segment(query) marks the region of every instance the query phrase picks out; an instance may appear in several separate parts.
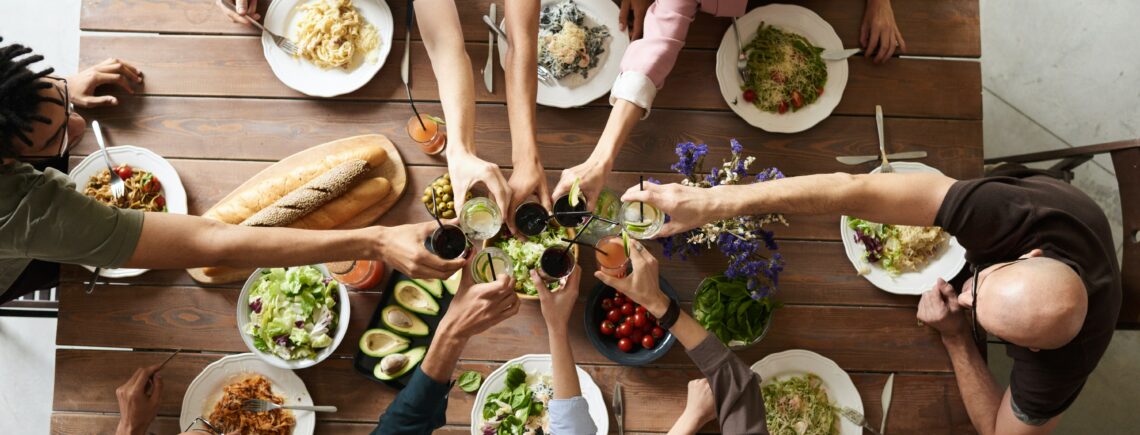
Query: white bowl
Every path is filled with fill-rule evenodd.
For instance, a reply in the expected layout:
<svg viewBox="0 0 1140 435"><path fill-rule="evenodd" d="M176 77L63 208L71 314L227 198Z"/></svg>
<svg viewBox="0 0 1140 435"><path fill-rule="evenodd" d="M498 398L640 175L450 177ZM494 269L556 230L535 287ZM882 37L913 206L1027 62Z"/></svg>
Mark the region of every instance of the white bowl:
<svg viewBox="0 0 1140 435"><path fill-rule="evenodd" d="M311 367L328 358L340 344L347 332L351 312L347 289L337 281L338 324L332 345L319 351L314 359L285 360L275 355L260 351L254 346L251 336L244 332L246 326L249 322L250 307L248 301L249 293L264 269L257 269L246 281L240 294L236 308L238 332L249 351L272 366L285 369L301 369ZM327 278L332 278L331 274L324 265L313 265Z"/></svg>
<svg viewBox="0 0 1140 435"><path fill-rule="evenodd" d="M484 423L482 412L488 396L493 393L501 391L505 388L505 382L506 372L511 365L518 364L528 373L528 378L535 374L552 374L552 363L550 354L530 354L524 355L504 363L490 374L486 376L483 383L476 396L471 413L471 435L480 435L484 432L481 429ZM605 399L600 389L591 376L580 367L575 365L579 381L581 392L589 407L589 414L596 426L599 434L609 434L609 423L608 412Z"/></svg>

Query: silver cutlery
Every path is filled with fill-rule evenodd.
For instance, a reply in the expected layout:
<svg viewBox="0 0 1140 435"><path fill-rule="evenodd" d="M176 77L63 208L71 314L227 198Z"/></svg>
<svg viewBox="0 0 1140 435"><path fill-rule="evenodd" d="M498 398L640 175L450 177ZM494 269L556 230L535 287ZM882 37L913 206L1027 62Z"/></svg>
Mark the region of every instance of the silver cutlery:
<svg viewBox="0 0 1140 435"><path fill-rule="evenodd" d="M821 59L828 61L833 61L844 60L856 54L863 52L863 49L859 48L852 48L848 49L838 49L824 50L821 54ZM900 52L897 51L891 56L895 58L900 57Z"/></svg>
<svg viewBox="0 0 1140 435"><path fill-rule="evenodd" d="M95 267L92 277L88 286L84 294L92 294L95 287L101 271L101 267Z"/></svg>
<svg viewBox="0 0 1140 435"><path fill-rule="evenodd" d="M298 47L290 40L267 29L260 23L252 19L247 20L261 30L269 35L277 47L278 47L291 56L297 55ZM236 7L231 0L223 0L221 3L236 13Z"/></svg>
<svg viewBox="0 0 1140 435"><path fill-rule="evenodd" d="M880 173L890 173L895 172L889 162L887 154L885 150L883 113L882 115L882 107L876 104L876 112L875 117L880 151L882 158L882 164L880 167Z"/></svg>
<svg viewBox="0 0 1140 435"><path fill-rule="evenodd" d="M624 435L624 430L623 417L624 413L622 397L622 385L618 382L615 386L613 403L614 409L615 420L617 424L618 434L620 435Z"/></svg>
<svg viewBox="0 0 1140 435"><path fill-rule="evenodd" d="M106 147L104 138L99 121L92 121L92 128L95 134L97 142L104 156L104 160L110 175L110 189L113 197L117 200L125 195L125 185L124 181L113 168L113 163L110 155Z"/></svg>
<svg viewBox="0 0 1140 435"><path fill-rule="evenodd" d="M881 433L885 434L885 428L893 391L893 382L895 374L893 372L888 378L884 386L881 398L882 410L882 419L880 429Z"/></svg>
<svg viewBox="0 0 1140 435"><path fill-rule="evenodd" d="M855 156L837 156L836 160L841 163L849 165L857 165L882 159L880 155L859 155ZM927 151L911 151L909 152L904 152L888 154L887 158L891 160L918 159L927 157Z"/></svg>
<svg viewBox="0 0 1140 435"><path fill-rule="evenodd" d="M167 363L168 363L183 350L177 349L159 365L158 369L147 379L147 383L145 389L148 395L153 384L153 376L163 369Z"/></svg>
<svg viewBox="0 0 1140 435"><path fill-rule="evenodd" d="M491 17L484 15L483 20L485 24L502 39L499 41L500 49L508 45L508 38L506 33L500 28L495 23ZM558 81L553 78L553 74L549 70L539 64L537 67L537 73L539 81L549 86L556 86Z"/></svg>
<svg viewBox="0 0 1140 435"><path fill-rule="evenodd" d="M289 405L279 405L275 403L260 399L251 399L244 401L242 407L243 411L260 413L280 409L320 412L328 412L333 413L337 412L337 407L333 406L311 406Z"/></svg>
<svg viewBox="0 0 1140 435"><path fill-rule="evenodd" d="M747 59L740 34L737 25L737 20L734 16L732 19L732 27L736 37L738 48L737 70L743 84L748 82Z"/></svg>
<svg viewBox="0 0 1140 435"><path fill-rule="evenodd" d="M853 409L843 406L833 406L834 409L843 417L849 421L864 428L873 434L878 435L882 435L882 433L866 422L865 417L861 414Z"/></svg>
<svg viewBox="0 0 1140 435"><path fill-rule="evenodd" d="M483 73L484 79L484 83L488 92L493 94L493 67L495 32L488 32L488 53L485 67ZM490 9L488 17L492 23L496 20L496 4L491 2Z"/></svg>

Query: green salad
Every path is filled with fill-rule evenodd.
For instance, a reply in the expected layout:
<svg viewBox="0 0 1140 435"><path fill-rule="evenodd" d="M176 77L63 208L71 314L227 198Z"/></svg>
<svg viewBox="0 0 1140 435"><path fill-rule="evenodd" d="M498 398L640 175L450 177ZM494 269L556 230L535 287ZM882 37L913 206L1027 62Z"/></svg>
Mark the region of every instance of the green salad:
<svg viewBox="0 0 1140 435"><path fill-rule="evenodd" d="M482 412L484 423L481 429L484 435L512 435L528 433L549 433L549 421L546 410L547 404L553 397L550 376L536 376L533 382L528 383L528 374L517 364L508 368L502 390L487 396Z"/></svg>
<svg viewBox="0 0 1140 435"><path fill-rule="evenodd" d="M250 308L249 321L243 332L251 336L256 349L275 355L285 360L295 360L315 357L319 350L332 345L337 322L336 300L333 295L337 288L337 283L323 275L320 270L312 266L264 269L252 288L246 301Z"/></svg>
<svg viewBox="0 0 1140 435"><path fill-rule="evenodd" d="M693 316L703 327L713 333L726 345L746 344L750 343L762 334L771 317L772 312L782 304L769 298L752 299L745 280L728 279L723 274L710 277L703 281L697 292L693 306Z"/></svg>
<svg viewBox="0 0 1140 435"><path fill-rule="evenodd" d="M546 248L554 246L564 246L568 244L560 239L569 236L566 229L556 225L549 225L546 231L535 236L529 236L525 242L513 237L505 238L495 242L495 246L501 249L512 259L512 275L516 281L515 288L516 292L532 296L538 296L538 291L530 278L530 271L538 267L540 258ZM553 282L547 284L551 290L558 288L559 282Z"/></svg>
<svg viewBox="0 0 1140 435"><path fill-rule="evenodd" d="M762 387L762 394L765 405L767 427L772 435L830 435L839 433L838 417L831 403L827 392L818 376L810 374L792 377L781 381L776 381Z"/></svg>

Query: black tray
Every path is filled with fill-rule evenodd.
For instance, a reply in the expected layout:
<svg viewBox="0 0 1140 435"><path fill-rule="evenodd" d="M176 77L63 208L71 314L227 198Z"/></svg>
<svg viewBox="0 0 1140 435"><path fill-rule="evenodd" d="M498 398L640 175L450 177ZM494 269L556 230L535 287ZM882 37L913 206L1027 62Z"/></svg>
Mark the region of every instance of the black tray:
<svg viewBox="0 0 1140 435"><path fill-rule="evenodd" d="M359 342L353 361L353 366L356 371L369 379L389 386L396 389L403 389L410 380L414 370L410 370L404 375L393 380L380 380L373 375L375 365L380 362L381 358L371 357L359 350ZM429 335L424 337L410 337L411 343L408 349L430 345L440 321L447 310L453 297L442 280L438 280L442 288L442 297L436 301L440 304L440 312L434 316L411 312L429 325ZM394 287L400 280L411 279L398 271L394 270L384 287L384 292L369 321L368 329L377 328L389 329L384 327L380 317L382 313L383 308L394 302L392 298Z"/></svg>

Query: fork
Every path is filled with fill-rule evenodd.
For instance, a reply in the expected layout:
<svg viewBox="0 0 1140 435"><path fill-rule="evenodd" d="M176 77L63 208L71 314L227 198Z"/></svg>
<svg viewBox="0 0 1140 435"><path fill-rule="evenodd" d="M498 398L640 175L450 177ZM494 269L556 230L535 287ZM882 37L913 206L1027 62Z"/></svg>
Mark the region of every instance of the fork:
<svg viewBox="0 0 1140 435"><path fill-rule="evenodd" d="M877 431L874 427L867 423L865 418L862 414L855 410L845 406L837 406L833 405L833 408L843 417L853 423L862 427L875 435L882 435L878 429Z"/></svg>
<svg viewBox="0 0 1140 435"><path fill-rule="evenodd" d="M740 77L744 83L748 83L747 57L743 48L742 41L737 25L737 20L734 16L732 19L732 27L736 37L738 48L737 70Z"/></svg>
<svg viewBox="0 0 1140 435"><path fill-rule="evenodd" d="M113 197L117 200L125 195L125 185L124 181L114 169L110 155L106 148L103 134L101 128L100 124L97 120L92 122L92 128L95 134L98 144L104 155L104 161L110 174L110 188Z"/></svg>
<svg viewBox="0 0 1140 435"><path fill-rule="evenodd" d="M880 173L892 173L894 171L887 157L887 154L885 150L883 119L882 107L876 104L876 112L875 117L880 151L882 158L882 163L880 167Z"/></svg>
<svg viewBox="0 0 1140 435"><path fill-rule="evenodd" d="M298 52L298 47L291 41L287 38L279 35L267 29L260 23L250 18L248 21L264 32L267 33L278 47L291 56L296 56ZM220 2L236 13L236 6L229 0L224 0Z"/></svg>
<svg viewBox="0 0 1140 435"><path fill-rule="evenodd" d="M298 410L302 411L325 412L337 412L337 407L333 406L287 406L279 405L275 403L260 399L250 399L243 402L242 408L244 411L257 413L270 411L278 409Z"/></svg>
<svg viewBox="0 0 1140 435"><path fill-rule="evenodd" d="M500 28L494 22L489 16L483 15L483 20L486 25L502 39L499 45L507 46L509 41L507 34ZM557 82L550 71L541 65L537 65L538 80L549 86L555 86Z"/></svg>

